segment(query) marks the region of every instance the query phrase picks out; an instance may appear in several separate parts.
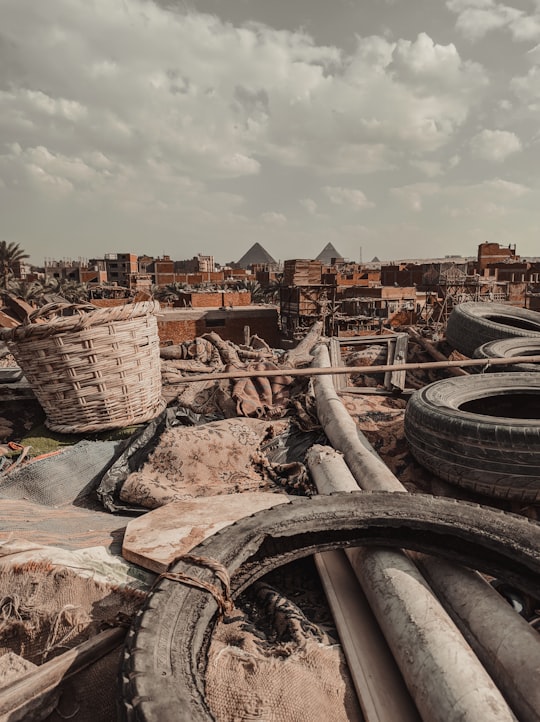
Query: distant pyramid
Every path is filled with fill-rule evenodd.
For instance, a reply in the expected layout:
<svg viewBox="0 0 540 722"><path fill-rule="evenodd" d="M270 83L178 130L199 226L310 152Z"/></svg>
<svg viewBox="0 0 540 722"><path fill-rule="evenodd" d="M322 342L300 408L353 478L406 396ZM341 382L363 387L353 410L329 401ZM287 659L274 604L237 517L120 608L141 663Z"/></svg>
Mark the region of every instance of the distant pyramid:
<svg viewBox="0 0 540 722"><path fill-rule="evenodd" d="M380 263L380 261L376 255L372 260L371 263Z"/></svg>
<svg viewBox="0 0 540 722"><path fill-rule="evenodd" d="M332 243L328 243L316 258L315 260L318 260L325 264L330 264L332 259L340 259L344 257L335 249Z"/></svg>
<svg viewBox="0 0 540 722"><path fill-rule="evenodd" d="M255 264L276 264L276 262L264 248L257 242L247 251L237 263L238 267L246 269Z"/></svg>

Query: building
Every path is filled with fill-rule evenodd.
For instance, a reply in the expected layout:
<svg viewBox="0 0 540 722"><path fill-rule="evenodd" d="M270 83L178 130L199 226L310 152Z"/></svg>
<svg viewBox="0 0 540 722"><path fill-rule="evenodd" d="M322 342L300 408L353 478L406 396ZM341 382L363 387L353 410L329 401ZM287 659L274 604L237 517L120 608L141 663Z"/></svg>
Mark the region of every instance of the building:
<svg viewBox="0 0 540 722"><path fill-rule="evenodd" d="M482 273L487 266L491 264L519 260L519 256L516 256L516 248L515 243L512 247L510 244L506 247L502 247L499 243L485 242L478 246L477 264L478 272Z"/></svg>
<svg viewBox="0 0 540 722"><path fill-rule="evenodd" d="M109 253L104 256L105 267L107 275L107 281L112 284L116 284L125 288L130 288L132 283L132 277L136 275L139 271L138 258L137 254L127 253Z"/></svg>
<svg viewBox="0 0 540 722"><path fill-rule="evenodd" d="M278 321L278 308L248 305L229 308L207 307L161 309L157 317L160 340L162 344L172 343L176 344L191 340L210 332L216 332L223 340L229 340L237 344L243 344L247 337L255 334L261 337L271 346L279 348L281 339Z"/></svg>

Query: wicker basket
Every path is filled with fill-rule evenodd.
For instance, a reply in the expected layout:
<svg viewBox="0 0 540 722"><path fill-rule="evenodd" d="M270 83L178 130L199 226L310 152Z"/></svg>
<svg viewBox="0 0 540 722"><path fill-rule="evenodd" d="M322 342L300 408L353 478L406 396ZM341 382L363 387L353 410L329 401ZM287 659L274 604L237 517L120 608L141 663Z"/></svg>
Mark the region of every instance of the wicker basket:
<svg viewBox="0 0 540 722"><path fill-rule="evenodd" d="M15 328L0 330L0 339L5 340L20 366L46 414L46 424L49 429L63 433L95 432L145 422L155 417L166 406L161 397L161 378L159 342L155 312L160 309L158 302L143 302L108 308L99 308L89 305L50 304L32 314L26 323Z"/></svg>

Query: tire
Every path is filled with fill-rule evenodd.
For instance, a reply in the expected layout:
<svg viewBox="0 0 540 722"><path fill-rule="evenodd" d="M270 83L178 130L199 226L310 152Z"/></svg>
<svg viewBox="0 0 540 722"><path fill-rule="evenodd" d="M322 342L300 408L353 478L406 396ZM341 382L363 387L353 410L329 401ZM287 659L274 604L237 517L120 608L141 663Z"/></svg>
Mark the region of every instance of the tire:
<svg viewBox="0 0 540 722"><path fill-rule="evenodd" d="M294 559L340 547L367 544L407 548L447 557L503 579L534 596L540 594L540 525L525 518L454 499L396 492L354 492L299 499L253 515L223 529L200 544L191 554L223 564L231 578L230 592L233 598L269 571ZM205 679L207 652L213 628L217 620L217 602L208 592L163 578L158 583L128 634L121 677L124 718L133 722L205 722L214 719L205 701ZM209 583L220 584L209 569L189 562L187 558L176 563L172 570Z"/></svg>
<svg viewBox="0 0 540 722"><path fill-rule="evenodd" d="M526 309L495 303L470 302L458 305L453 309L448 319L446 334L446 338L449 344L463 354L472 357L476 348L491 341L514 337L532 337L540 341L540 313Z"/></svg>
<svg viewBox="0 0 540 722"><path fill-rule="evenodd" d="M482 494L525 501L540 501L540 376L536 373L513 373L509 372L467 376L437 381L413 393L407 404L404 421L405 435L412 453L422 465L446 481Z"/></svg>
<svg viewBox="0 0 540 722"><path fill-rule="evenodd" d="M474 353L474 358L503 358L508 357L540 355L540 339L520 338L509 338L489 342L478 347ZM517 371L540 372L540 364L532 363L519 364L504 366L489 367L488 370L493 371Z"/></svg>

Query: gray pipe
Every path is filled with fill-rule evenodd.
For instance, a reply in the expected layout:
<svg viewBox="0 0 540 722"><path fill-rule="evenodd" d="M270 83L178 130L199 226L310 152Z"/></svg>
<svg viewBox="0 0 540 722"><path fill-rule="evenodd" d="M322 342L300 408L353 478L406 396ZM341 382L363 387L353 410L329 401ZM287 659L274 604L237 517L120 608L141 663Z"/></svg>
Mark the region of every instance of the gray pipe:
<svg viewBox="0 0 540 722"><path fill-rule="evenodd" d="M442 607L414 564L407 556L398 550L358 548L345 551L367 597L412 697L424 722L476 722L485 718L486 710L490 710L490 720L515 720L514 716L497 688L455 625ZM320 493L358 490L358 486L341 456L332 449L316 445L307 452L306 461Z"/></svg>

